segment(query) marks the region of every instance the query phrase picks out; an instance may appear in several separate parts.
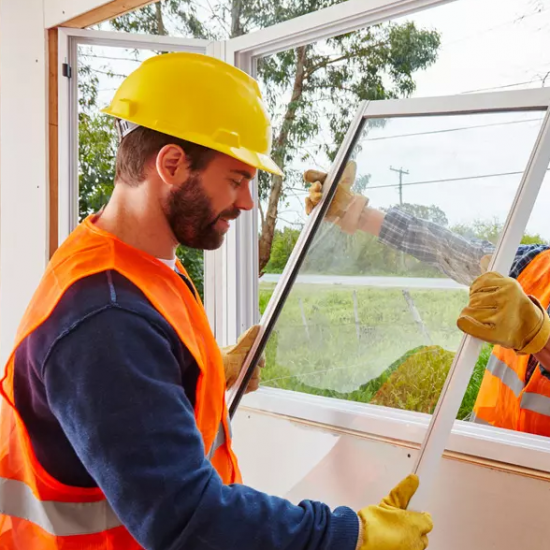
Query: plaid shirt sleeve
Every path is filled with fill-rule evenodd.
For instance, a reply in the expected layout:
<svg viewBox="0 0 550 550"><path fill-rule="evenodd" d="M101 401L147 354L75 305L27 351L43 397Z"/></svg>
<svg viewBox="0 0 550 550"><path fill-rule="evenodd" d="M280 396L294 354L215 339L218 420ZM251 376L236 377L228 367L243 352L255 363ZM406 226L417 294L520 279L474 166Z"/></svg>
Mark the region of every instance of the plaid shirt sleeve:
<svg viewBox="0 0 550 550"><path fill-rule="evenodd" d="M430 264L458 282L469 286L474 279L481 274L480 262L483 256L494 253L495 247L491 242L465 238L435 223L419 219L394 207L386 215L381 229L379 238L381 242L411 255L419 260ZM550 248L549 246L540 244L519 245L509 275L517 279L521 273L538 254ZM550 371L538 363L535 357L530 356L526 375L528 381L538 364L543 375L550 378Z"/></svg>
<svg viewBox="0 0 550 550"><path fill-rule="evenodd" d="M379 238L382 243L411 255L423 262L428 263L459 283L469 285L482 273L480 262L483 257L494 253L495 247L491 242L472 239L467 239L435 223L419 219L397 208L393 208L386 215L380 233Z"/></svg>
<svg viewBox="0 0 550 550"><path fill-rule="evenodd" d="M430 264L454 280L458 282L469 286L475 278L482 274L480 262L484 256L493 254L495 247L491 242L483 240L466 238L451 231L435 223L417 218L397 208L393 208L386 215L381 229L379 238L382 243L411 255L423 262ZM518 249L510 271L510 276L516 278L539 253L549 249L548 245L521 245Z"/></svg>

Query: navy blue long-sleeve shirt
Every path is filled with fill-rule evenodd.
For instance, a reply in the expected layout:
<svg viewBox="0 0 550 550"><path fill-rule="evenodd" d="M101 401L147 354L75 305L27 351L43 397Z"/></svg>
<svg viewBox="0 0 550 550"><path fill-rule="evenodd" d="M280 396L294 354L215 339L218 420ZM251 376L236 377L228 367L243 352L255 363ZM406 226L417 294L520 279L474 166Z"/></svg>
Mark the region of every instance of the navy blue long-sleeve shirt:
<svg viewBox="0 0 550 550"><path fill-rule="evenodd" d="M243 485L225 486L205 456L202 440L194 419L195 388L199 373L198 366L169 323L158 313L139 289L117 272L105 272L80 280L67 291L48 320L29 336L20 346L15 357L14 388L16 405L28 430L36 456L48 473L61 482L72 486L101 488L113 509L136 540L147 550L213 549L264 550L274 549L301 550L353 550L357 544L358 519L354 510L344 507L332 511L322 503L305 501L296 506L283 499L266 495Z"/></svg>

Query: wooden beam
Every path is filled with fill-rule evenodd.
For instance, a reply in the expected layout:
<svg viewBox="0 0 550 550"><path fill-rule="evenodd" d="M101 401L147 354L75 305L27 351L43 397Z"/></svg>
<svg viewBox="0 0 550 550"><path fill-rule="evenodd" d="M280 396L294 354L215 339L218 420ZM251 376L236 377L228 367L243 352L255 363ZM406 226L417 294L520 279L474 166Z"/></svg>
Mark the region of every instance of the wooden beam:
<svg viewBox="0 0 550 550"><path fill-rule="evenodd" d="M58 145L58 33L57 29L50 29L48 32L48 72L49 76L48 89L48 109L49 149L49 231L48 250L50 259L58 246Z"/></svg>
<svg viewBox="0 0 550 550"><path fill-rule="evenodd" d="M77 28L86 28L117 17L125 14L157 1L155 0L110 0L99 6L84 13L73 16L69 16L69 19L63 21L63 15L66 13L64 9L56 19L54 24L46 18L46 25L50 27L59 26Z"/></svg>

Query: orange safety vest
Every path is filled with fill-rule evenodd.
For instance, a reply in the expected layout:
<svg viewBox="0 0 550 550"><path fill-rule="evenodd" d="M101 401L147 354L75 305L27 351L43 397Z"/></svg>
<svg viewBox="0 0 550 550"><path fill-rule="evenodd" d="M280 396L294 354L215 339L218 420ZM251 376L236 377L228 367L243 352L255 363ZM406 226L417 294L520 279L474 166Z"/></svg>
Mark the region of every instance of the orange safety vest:
<svg viewBox="0 0 550 550"><path fill-rule="evenodd" d="M530 379L526 382L527 369L530 356L518 355L512 350L495 346L486 368L478 396L474 408L473 422L550 437L550 374L543 374L537 365ZM518 280L526 294L536 297L547 310L550 303L550 251L544 251L535 257L519 276Z"/></svg>
<svg viewBox="0 0 550 550"><path fill-rule="evenodd" d="M53 256L19 327L15 347L7 363L0 387L0 550L132 550L141 548L117 517L99 488L81 488L64 485L49 475L39 463L33 451L27 430L15 406L13 384L15 351L22 341L48 318L68 288L82 278L108 270L116 270L139 288L159 312L171 325L197 362L200 372L196 389L195 419L203 439L206 454L225 484L242 483L236 458L231 448L231 434L225 398L226 384L221 354L211 331L202 305L178 274L152 257L124 243L96 227L90 217L79 226ZM184 267L178 263L178 269L185 275Z"/></svg>

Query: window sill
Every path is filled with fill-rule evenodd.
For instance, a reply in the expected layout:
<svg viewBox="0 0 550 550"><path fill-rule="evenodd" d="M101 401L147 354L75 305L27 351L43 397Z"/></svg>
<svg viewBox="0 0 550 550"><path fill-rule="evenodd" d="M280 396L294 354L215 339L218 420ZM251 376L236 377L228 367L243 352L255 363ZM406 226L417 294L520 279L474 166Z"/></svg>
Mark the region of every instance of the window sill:
<svg viewBox="0 0 550 550"><path fill-rule="evenodd" d="M258 391L243 397L241 407L360 433L409 443L415 446L421 446L430 421L430 415L324 397L315 396L286 390L262 387ZM451 452L550 473L550 438L493 428L462 421L455 421L446 449Z"/></svg>

